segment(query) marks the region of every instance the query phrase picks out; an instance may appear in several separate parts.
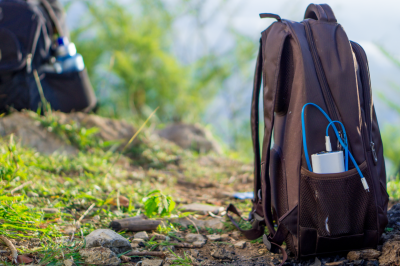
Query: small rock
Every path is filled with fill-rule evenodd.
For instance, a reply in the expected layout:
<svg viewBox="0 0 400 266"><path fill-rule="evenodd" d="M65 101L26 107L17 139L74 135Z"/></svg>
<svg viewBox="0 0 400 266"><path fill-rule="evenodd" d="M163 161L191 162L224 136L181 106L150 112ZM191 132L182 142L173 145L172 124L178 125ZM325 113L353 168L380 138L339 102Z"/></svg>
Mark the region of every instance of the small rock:
<svg viewBox="0 0 400 266"><path fill-rule="evenodd" d="M374 249L369 249L365 250L357 251L352 251L348 253L347 258L349 261L353 261L363 259L367 260L376 259L381 255L381 252L378 251Z"/></svg>
<svg viewBox="0 0 400 266"><path fill-rule="evenodd" d="M95 215L93 218L94 221L100 221L100 216L99 215Z"/></svg>
<svg viewBox="0 0 400 266"><path fill-rule="evenodd" d="M219 249L215 249L211 254L214 258L218 259L223 260L227 259L232 260L234 259L232 252L225 250L225 248L217 248Z"/></svg>
<svg viewBox="0 0 400 266"><path fill-rule="evenodd" d="M160 234L154 233L149 235L149 239L157 240L161 240L168 241L171 239L169 238L171 237Z"/></svg>
<svg viewBox="0 0 400 266"><path fill-rule="evenodd" d="M212 218L207 220L206 219L204 227L212 228L212 229L216 230L220 230L224 229L224 227L223 220L219 218Z"/></svg>
<svg viewBox="0 0 400 266"><path fill-rule="evenodd" d="M364 262L364 266L379 266L379 264L377 260L372 260L368 261L365 263Z"/></svg>
<svg viewBox="0 0 400 266"><path fill-rule="evenodd" d="M44 208L41 210L45 213L50 214L54 214L59 212L59 209L55 208Z"/></svg>
<svg viewBox="0 0 400 266"><path fill-rule="evenodd" d="M148 234L144 231L140 232L139 232L134 235L134 238L137 239L141 239L146 241L150 239L149 238Z"/></svg>
<svg viewBox="0 0 400 266"><path fill-rule="evenodd" d="M355 260L354 262L353 260L353 265L362 265L364 262L364 260Z"/></svg>
<svg viewBox="0 0 400 266"><path fill-rule="evenodd" d="M112 230L108 229L97 229L89 234L89 235L85 237L86 241L86 248L97 247L104 247L108 248L117 254L124 253L124 252L132 250L132 248L128 240L123 237Z"/></svg>
<svg viewBox="0 0 400 266"><path fill-rule="evenodd" d="M154 260L147 259L143 260L141 265L144 266L162 266L163 264L163 260L154 259L156 260Z"/></svg>
<svg viewBox="0 0 400 266"><path fill-rule="evenodd" d="M186 241L189 243L193 243L198 241L205 242L206 240L203 235L199 234L187 234L185 237Z"/></svg>
<svg viewBox="0 0 400 266"><path fill-rule="evenodd" d="M133 243L142 243L145 241L143 239L137 238L132 238L131 241Z"/></svg>
<svg viewBox="0 0 400 266"><path fill-rule="evenodd" d="M230 241L231 239L231 237L227 234L222 234L221 237L221 241Z"/></svg>
<svg viewBox="0 0 400 266"><path fill-rule="evenodd" d="M64 265L65 266L75 266L76 265L72 259L68 259L63 261Z"/></svg>
<svg viewBox="0 0 400 266"><path fill-rule="evenodd" d="M209 205L203 204L194 203L194 204L183 205L181 208L182 211L189 212L193 212L198 213L204 215L208 214L208 212L210 212L217 215L219 212L224 210L224 208L216 206Z"/></svg>
<svg viewBox="0 0 400 266"><path fill-rule="evenodd" d="M198 250L196 249L190 249L190 255L193 257L197 258L200 254Z"/></svg>
<svg viewBox="0 0 400 266"><path fill-rule="evenodd" d="M260 255L263 254L267 253L269 251L266 249L259 249L258 252Z"/></svg>
<svg viewBox="0 0 400 266"><path fill-rule="evenodd" d="M231 233L231 237L235 239L236 240L238 240L240 238L241 234L239 231L234 231Z"/></svg>
<svg viewBox="0 0 400 266"><path fill-rule="evenodd" d="M123 255L121 255L120 258L123 262L130 262L131 260L131 258L127 256Z"/></svg>
<svg viewBox="0 0 400 266"><path fill-rule="evenodd" d="M237 248L244 249L246 245L246 241L239 241L237 242L233 245Z"/></svg>
<svg viewBox="0 0 400 266"><path fill-rule="evenodd" d="M220 235L214 234L212 235L207 235L207 239L211 241L221 241L222 239Z"/></svg>
<svg viewBox="0 0 400 266"><path fill-rule="evenodd" d="M129 245L131 245L132 249L135 249L140 247L140 242L133 242Z"/></svg>
<svg viewBox="0 0 400 266"><path fill-rule="evenodd" d="M105 265L117 266L121 262L114 252L107 248L103 247L96 247L92 248L86 248L79 251L79 253L84 259L86 264Z"/></svg>
<svg viewBox="0 0 400 266"><path fill-rule="evenodd" d="M382 250L382 254L379 259L379 265L387 266L390 265L399 265L400 263L400 251L399 253L400 247L400 238L394 238L394 239L387 241L383 246Z"/></svg>
<svg viewBox="0 0 400 266"><path fill-rule="evenodd" d="M276 258L275 257L272 261L273 264L275 265L280 264L280 261Z"/></svg>
<svg viewBox="0 0 400 266"><path fill-rule="evenodd" d="M198 248L202 248L206 243L205 239L204 241L197 241L193 242L193 247Z"/></svg>
<svg viewBox="0 0 400 266"><path fill-rule="evenodd" d="M396 204L387 212L388 216L388 223L387 228L393 228L399 225L400 219L400 204Z"/></svg>
<svg viewBox="0 0 400 266"><path fill-rule="evenodd" d="M167 246L163 246L161 249L162 252L171 252L169 251L175 252L176 250L175 246L174 245L171 245Z"/></svg>
<svg viewBox="0 0 400 266"><path fill-rule="evenodd" d="M165 259L165 263L168 265L173 264L173 260L174 262L177 258L173 256L167 256Z"/></svg>
<svg viewBox="0 0 400 266"><path fill-rule="evenodd" d="M28 197L38 197L40 196L36 193L31 191L30 190L27 194Z"/></svg>

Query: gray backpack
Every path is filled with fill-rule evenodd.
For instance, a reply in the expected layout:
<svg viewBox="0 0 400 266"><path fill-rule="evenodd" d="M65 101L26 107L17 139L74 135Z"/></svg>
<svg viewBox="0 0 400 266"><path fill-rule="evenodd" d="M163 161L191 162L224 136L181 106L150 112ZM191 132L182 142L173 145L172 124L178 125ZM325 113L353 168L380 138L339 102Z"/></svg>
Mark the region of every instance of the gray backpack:
<svg viewBox="0 0 400 266"><path fill-rule="evenodd" d="M0 112L7 112L11 108L18 110L29 109L36 111L42 104L44 97L54 110L59 110L63 112L80 111L90 111L96 104L96 99L86 71L63 73L53 73L40 71L41 66L54 59L54 47L53 36L64 34L65 29L64 22L60 20L60 10L54 8L54 0L50 2L46 0L34 1L10 0L0 0ZM38 74L39 80L34 77L35 70Z"/></svg>

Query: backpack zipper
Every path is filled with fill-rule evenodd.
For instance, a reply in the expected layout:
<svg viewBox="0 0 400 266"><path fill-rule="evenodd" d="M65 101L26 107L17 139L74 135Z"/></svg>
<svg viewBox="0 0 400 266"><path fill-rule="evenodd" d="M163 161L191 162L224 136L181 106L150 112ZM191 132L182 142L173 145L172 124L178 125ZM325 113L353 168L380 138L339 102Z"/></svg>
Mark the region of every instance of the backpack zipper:
<svg viewBox="0 0 400 266"><path fill-rule="evenodd" d="M368 61L366 57L365 53L362 47L357 43L351 41L351 45L356 56L356 60L360 62L359 66L362 85L363 89L364 103L364 108L366 115L366 122L368 131L369 143L371 150L374 163L377 164L378 160L377 154L375 149L375 145L373 141L372 134L372 92L371 88L370 77L368 67Z"/></svg>
<svg viewBox="0 0 400 266"><path fill-rule="evenodd" d="M317 50L311 27L308 20L304 20L306 35L309 47L311 52L319 82L322 90L324 99L328 110L327 110L329 115L333 120L340 121L335 107L335 103L324 72Z"/></svg>

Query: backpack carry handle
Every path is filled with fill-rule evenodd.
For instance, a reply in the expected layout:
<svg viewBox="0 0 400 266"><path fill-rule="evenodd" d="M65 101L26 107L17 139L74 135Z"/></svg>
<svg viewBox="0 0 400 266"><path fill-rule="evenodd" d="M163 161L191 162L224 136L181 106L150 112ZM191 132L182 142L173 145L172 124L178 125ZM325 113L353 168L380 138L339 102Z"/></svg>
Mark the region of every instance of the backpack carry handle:
<svg viewBox="0 0 400 266"><path fill-rule="evenodd" d="M305 14L304 19L312 19L330 22L337 22L335 15L330 6L326 4L310 4L307 8Z"/></svg>
<svg viewBox="0 0 400 266"><path fill-rule="evenodd" d="M272 18L276 19L279 22L283 21L282 20L280 16L276 14L268 13L261 13L259 14L260 18Z"/></svg>

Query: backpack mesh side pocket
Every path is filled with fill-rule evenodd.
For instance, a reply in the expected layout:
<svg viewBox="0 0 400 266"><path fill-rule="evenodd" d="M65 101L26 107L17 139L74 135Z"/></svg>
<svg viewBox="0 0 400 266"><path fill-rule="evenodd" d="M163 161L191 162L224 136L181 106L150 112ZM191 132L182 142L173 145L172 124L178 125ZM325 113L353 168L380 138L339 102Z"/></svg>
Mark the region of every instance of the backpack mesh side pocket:
<svg viewBox="0 0 400 266"><path fill-rule="evenodd" d="M377 211L374 199L374 192L371 178L370 178L366 163L363 163L360 168L370 187L370 193L363 188L358 172L354 169L343 173L333 174L319 174L311 173L304 169L302 169L300 193L300 218L299 222L301 227L316 229L318 236L327 237L335 237L362 234L367 230L377 230Z"/></svg>

